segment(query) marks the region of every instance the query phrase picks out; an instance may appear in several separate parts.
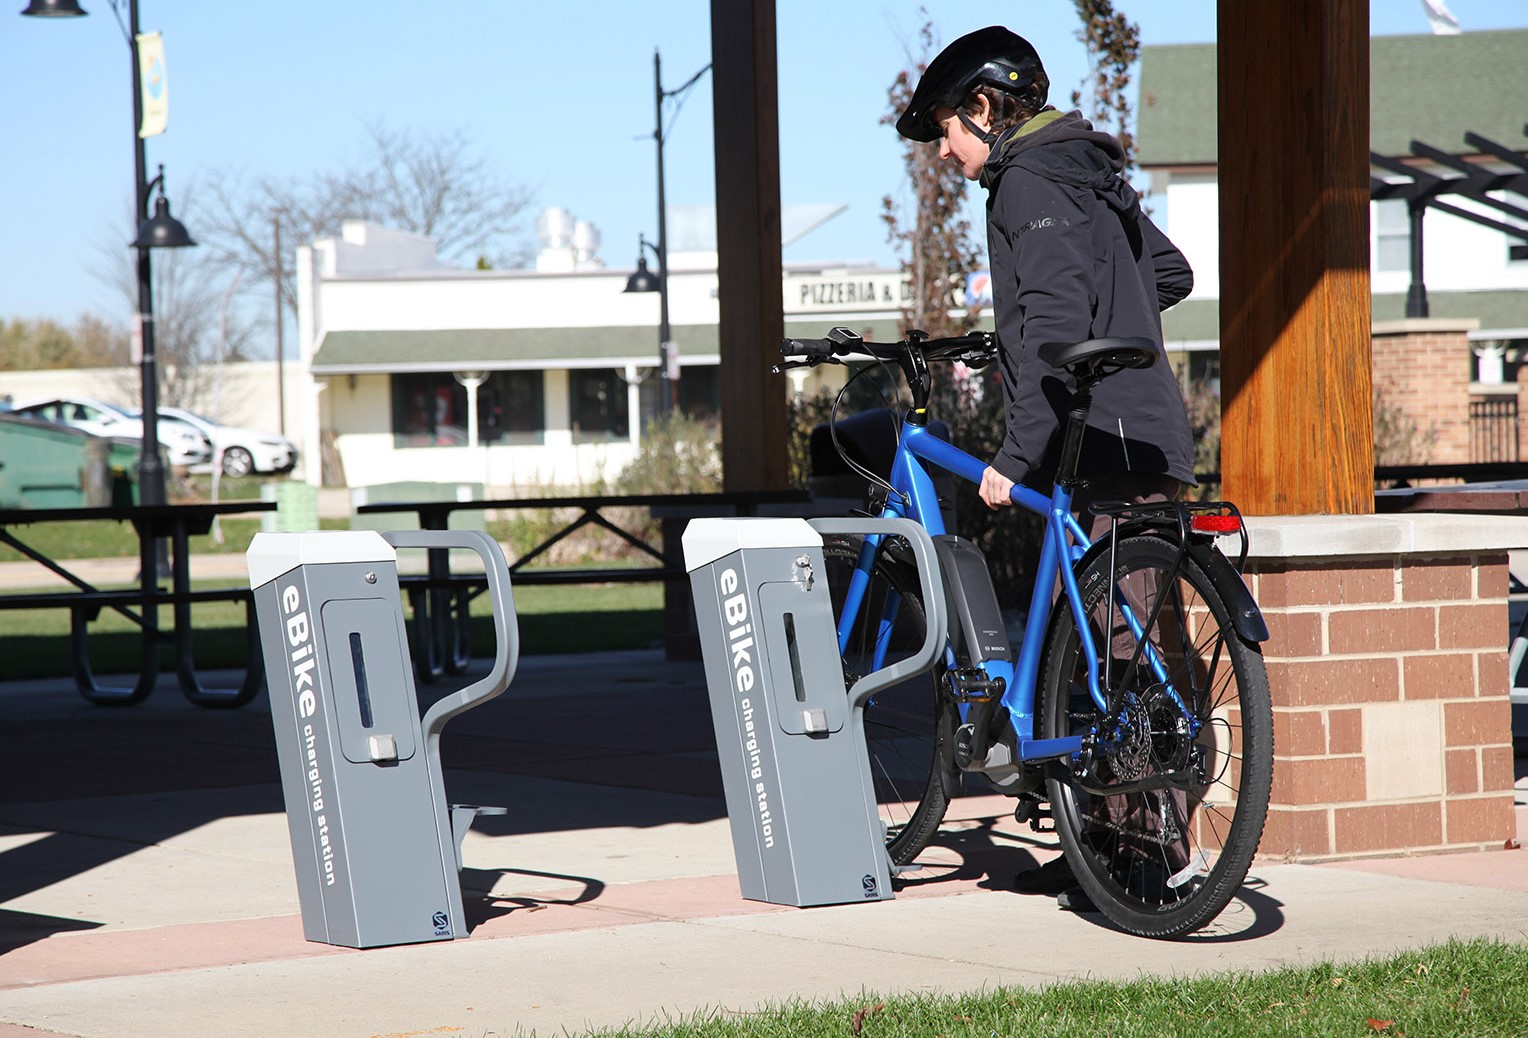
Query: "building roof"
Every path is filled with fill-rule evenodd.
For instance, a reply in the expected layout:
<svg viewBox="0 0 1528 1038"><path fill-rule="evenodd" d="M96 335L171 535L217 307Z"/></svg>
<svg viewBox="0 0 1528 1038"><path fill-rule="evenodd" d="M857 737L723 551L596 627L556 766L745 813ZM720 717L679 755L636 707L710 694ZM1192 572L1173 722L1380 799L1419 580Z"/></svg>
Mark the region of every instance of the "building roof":
<svg viewBox="0 0 1528 1038"><path fill-rule="evenodd" d="M1528 116L1528 29L1441 34L1371 37L1370 149L1384 155L1408 155L1413 138L1456 155L1470 150L1462 135L1469 130L1516 150L1525 148L1524 131ZM1142 167L1217 163L1216 43L1143 47L1141 53L1137 159Z"/></svg>
<svg viewBox="0 0 1528 1038"><path fill-rule="evenodd" d="M1513 290L1467 292L1429 292L1430 318L1470 318L1478 320L1483 330L1515 333L1528 327L1528 293ZM1220 337L1220 299L1187 299L1163 313L1164 335L1170 347L1175 343L1217 341ZM1401 294L1375 295L1372 300L1372 319L1377 322L1403 319L1405 315L1405 296Z"/></svg>
<svg viewBox="0 0 1528 1038"><path fill-rule="evenodd" d="M646 365L656 362L658 346L655 326L610 326L606 327L508 329L340 330L322 334L310 366L314 376L456 370L534 370L577 367L618 367L630 363ZM681 358L718 362L718 331L716 325L674 325L670 331ZM891 341L898 336L896 312L851 322L855 330L873 341ZM822 320L810 315L785 321L785 335L800 337L822 336L829 326Z"/></svg>

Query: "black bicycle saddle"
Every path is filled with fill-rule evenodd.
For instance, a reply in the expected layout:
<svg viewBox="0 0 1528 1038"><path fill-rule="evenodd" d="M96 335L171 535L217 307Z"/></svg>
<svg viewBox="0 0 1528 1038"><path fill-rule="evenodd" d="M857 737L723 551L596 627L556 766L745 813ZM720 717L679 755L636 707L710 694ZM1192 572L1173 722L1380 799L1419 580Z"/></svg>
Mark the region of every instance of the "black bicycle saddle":
<svg viewBox="0 0 1528 1038"><path fill-rule="evenodd" d="M1114 369L1149 367L1157 361L1158 349L1152 340L1141 337L1104 337L1071 344L1053 343L1042 345L1037 351L1040 359L1052 367L1070 369L1077 365L1106 367Z"/></svg>

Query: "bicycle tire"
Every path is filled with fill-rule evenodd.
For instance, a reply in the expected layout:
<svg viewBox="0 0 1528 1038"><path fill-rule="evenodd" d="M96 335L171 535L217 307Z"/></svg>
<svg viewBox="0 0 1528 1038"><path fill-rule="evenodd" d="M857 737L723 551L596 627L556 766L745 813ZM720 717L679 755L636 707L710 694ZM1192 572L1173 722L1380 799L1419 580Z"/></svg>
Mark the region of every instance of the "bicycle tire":
<svg viewBox="0 0 1528 1038"><path fill-rule="evenodd" d="M1149 639L1166 664L1171 683L1203 726L1195 739L1171 728L1172 710L1154 676L1142 666L1130 686L1144 706L1125 751L1099 765L1096 780L1108 784L1151 776L1200 754L1199 780L1186 788L1094 796L1054 769L1046 783L1056 830L1078 882L1099 909L1123 930L1142 936L1171 940L1210 924L1234 897L1247 874L1263 830L1271 789L1274 726L1268 682L1260 650L1235 632L1218 583L1188 554L1175 580L1166 582L1179 548L1160 535L1141 534L1122 537L1113 548L1113 617L1120 618L1119 597L1129 601L1143 624L1158 598L1164 603ZM1061 608L1048 634L1040 711L1043 736L1058 737L1086 732L1100 717L1087 691L1077 623L1069 609ZM1110 608L1110 550L1106 545L1080 562L1078 577L1089 631L1104 658L1126 658L1136 641L1117 624L1103 625ZM1102 646L1103 630L1110 630L1111 647Z"/></svg>
<svg viewBox="0 0 1528 1038"><path fill-rule="evenodd" d="M955 705L939 692L938 675L914 677L875 694L864 706L864 726L870 768L890 860L897 865L909 865L930 842L942 821L959 778L953 760L953 739L958 720ZM911 559L900 559L885 544L878 555L857 624L844 651L845 676L849 684L870 671L875 629L885 615L890 591L901 601L891 628L888 661L911 654L925 639L926 621L917 571ZM825 566L836 617L841 616L845 589L856 566L862 541L861 537L829 536L824 539Z"/></svg>

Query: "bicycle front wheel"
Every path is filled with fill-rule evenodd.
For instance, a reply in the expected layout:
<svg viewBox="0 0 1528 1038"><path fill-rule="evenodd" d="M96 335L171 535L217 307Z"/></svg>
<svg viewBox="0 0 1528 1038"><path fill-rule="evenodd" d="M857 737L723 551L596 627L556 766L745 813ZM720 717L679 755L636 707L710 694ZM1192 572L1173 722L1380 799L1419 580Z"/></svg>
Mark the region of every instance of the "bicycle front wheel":
<svg viewBox="0 0 1528 1038"><path fill-rule="evenodd" d="M920 675L878 692L864 706L864 726L871 773L890 860L897 865L909 864L925 848L937 830L958 780L953 758L953 737L958 722L956 707L928 675ZM925 639L926 619L916 567L909 558L899 558L894 549L883 543L876 559L871 579L842 658L848 683L918 649ZM862 542L861 537L829 536L824 538L824 557L835 617L842 617L845 593L856 566Z"/></svg>
<svg viewBox="0 0 1528 1038"><path fill-rule="evenodd" d="M1207 925L1225 908L1246 876L1263 829L1271 788L1273 741L1271 702L1265 667L1257 647L1236 634L1218 583L1189 555L1173 575L1179 547L1162 536L1130 535L1093 557L1078 574L1086 625L1081 631L1069 609L1060 611L1048 637L1040 718L1044 736L1059 737L1097 731L1115 736L1088 770L1085 784L1074 775L1047 779L1056 831L1080 884L1100 910L1125 930L1145 937L1176 938ZM1089 694L1080 637L1090 637L1118 685L1138 642L1127 623L1127 608L1141 625L1157 617L1144 636L1167 672L1165 682L1143 661L1117 698L1122 707L1110 717L1101 716ZM1109 795L1108 786L1141 785L1167 773L1178 777L1172 784ZM1199 728L1194 735L1175 694Z"/></svg>

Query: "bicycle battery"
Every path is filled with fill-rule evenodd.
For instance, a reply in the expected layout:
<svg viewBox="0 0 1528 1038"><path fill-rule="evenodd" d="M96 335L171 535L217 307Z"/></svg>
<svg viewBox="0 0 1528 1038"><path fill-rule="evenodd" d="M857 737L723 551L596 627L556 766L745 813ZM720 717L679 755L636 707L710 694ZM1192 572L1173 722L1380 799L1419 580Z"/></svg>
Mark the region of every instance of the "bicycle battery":
<svg viewBox="0 0 1528 1038"><path fill-rule="evenodd" d="M1013 655L988 568L981 551L969 540L953 535L943 535L933 538L949 605L949 633L960 667L972 667L992 660L1013 661Z"/></svg>

